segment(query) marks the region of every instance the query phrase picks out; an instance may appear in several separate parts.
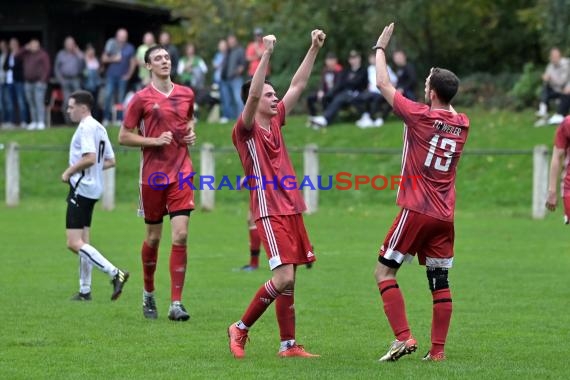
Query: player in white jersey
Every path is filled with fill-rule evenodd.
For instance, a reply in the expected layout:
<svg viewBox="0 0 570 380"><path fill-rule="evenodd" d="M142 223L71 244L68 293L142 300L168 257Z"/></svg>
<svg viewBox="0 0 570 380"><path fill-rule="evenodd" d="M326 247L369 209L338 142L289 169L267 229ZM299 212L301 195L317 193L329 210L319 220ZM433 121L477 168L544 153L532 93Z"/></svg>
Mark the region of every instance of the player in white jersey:
<svg viewBox="0 0 570 380"><path fill-rule="evenodd" d="M68 102L67 111L71 120L79 123L70 143L69 166L62 174L61 179L63 183L69 183L70 189L67 199L66 231L67 241L67 247L73 252L79 255L80 261L80 291L71 299L79 301L91 301L91 278L92 266L96 267L110 276L113 289L111 300L116 300L120 295L124 285L128 279L129 273L119 269L110 262L94 247L89 244L90 228L94 206L101 195L103 187L103 170L110 168L115 166L114 153L105 128L90 114L95 101L89 92L80 90L71 94Z"/></svg>

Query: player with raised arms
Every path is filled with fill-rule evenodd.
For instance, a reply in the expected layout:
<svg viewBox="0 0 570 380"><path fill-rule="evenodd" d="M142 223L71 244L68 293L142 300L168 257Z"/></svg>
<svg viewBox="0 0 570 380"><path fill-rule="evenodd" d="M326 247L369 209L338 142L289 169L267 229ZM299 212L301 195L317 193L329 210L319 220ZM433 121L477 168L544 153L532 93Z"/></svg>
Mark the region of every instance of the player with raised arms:
<svg viewBox="0 0 570 380"><path fill-rule="evenodd" d="M244 84L242 88L242 96L245 106L233 129L232 140L238 152L246 176L252 176L249 185L251 211L269 260L272 278L260 287L240 320L230 325L228 331L230 350L236 359L242 358L246 355L244 349L248 336L248 332L274 300L281 339L281 345L278 353L279 357L316 357L296 342L295 333L294 285L297 265L313 262L315 258L304 224L302 213L306 208L305 204L298 189L286 189L274 183L255 183L253 177L260 178L278 179L295 174L282 134L286 116L294 107L306 86L318 52L323 45L326 36L322 30L312 30L311 35L311 46L292 79L290 86L282 100L278 98L273 86L264 80L268 65L276 43L276 36L268 35L263 38L265 48L258 66L251 81Z"/></svg>
<svg viewBox="0 0 570 380"><path fill-rule="evenodd" d="M376 52L376 64L377 86L394 111L404 122L404 140L401 176L408 182L415 178L416 186L404 182L397 193L397 203L401 208L380 249L375 275L387 318L396 338L380 361L394 361L407 354L414 352L418 346L408 324L403 296L399 288L396 275L402 263L411 260L417 254L419 263L426 266L429 289L432 293L433 309L431 336L431 347L423 360L440 361L445 359L444 349L452 312L452 300L447 274L453 263L455 191L456 168L469 132L469 120L465 114L457 113L450 103L457 93L459 81L456 75L447 69L432 68L425 82L425 100L427 104L422 104L408 100L394 87L389 78L385 55L394 27L393 23L383 29L374 48Z"/></svg>

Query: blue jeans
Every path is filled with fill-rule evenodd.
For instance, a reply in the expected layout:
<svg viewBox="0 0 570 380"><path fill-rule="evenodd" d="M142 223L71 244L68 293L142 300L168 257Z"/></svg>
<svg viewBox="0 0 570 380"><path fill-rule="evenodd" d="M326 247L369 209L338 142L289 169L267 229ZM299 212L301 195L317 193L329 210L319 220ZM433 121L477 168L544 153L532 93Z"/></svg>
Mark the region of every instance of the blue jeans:
<svg viewBox="0 0 570 380"><path fill-rule="evenodd" d="M32 122L41 123L45 123L45 118L46 114L45 107L45 96L47 88L47 83L37 81L39 82L25 82L24 87L27 101L30 108L30 117Z"/></svg>
<svg viewBox="0 0 570 380"><path fill-rule="evenodd" d="M244 105L241 99L241 88L243 84L243 79L240 77L228 80L221 80L220 93L222 108L222 117L225 117L229 119L236 119L243 110Z"/></svg>
<svg viewBox="0 0 570 380"><path fill-rule="evenodd" d="M127 85L128 80L124 80L120 77L106 77L105 89L104 110L104 120L112 120L112 106L123 102L125 97ZM118 96L115 100L115 93Z"/></svg>
<svg viewBox="0 0 570 380"><path fill-rule="evenodd" d="M27 113L28 113L23 82L16 82L11 84L6 84L3 86L4 114L4 119L6 122L19 123L28 123ZM14 110L15 102L17 105L19 113L19 117L17 120Z"/></svg>
<svg viewBox="0 0 570 380"><path fill-rule="evenodd" d="M74 92L81 89L81 81L79 77L75 78L63 78L60 83L64 99L64 104L63 102L62 108L65 110L67 107L69 96ZM67 112L63 112L66 116L67 119Z"/></svg>
<svg viewBox="0 0 570 380"><path fill-rule="evenodd" d="M7 115L5 111L4 104L4 84L0 83L0 122L8 122Z"/></svg>

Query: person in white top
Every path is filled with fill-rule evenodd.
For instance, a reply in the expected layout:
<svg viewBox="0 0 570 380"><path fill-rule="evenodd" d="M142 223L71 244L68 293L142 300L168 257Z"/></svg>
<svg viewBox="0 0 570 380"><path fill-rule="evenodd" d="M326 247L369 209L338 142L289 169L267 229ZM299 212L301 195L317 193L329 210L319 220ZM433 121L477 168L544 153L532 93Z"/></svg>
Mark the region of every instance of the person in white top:
<svg viewBox="0 0 570 380"><path fill-rule="evenodd" d="M370 53L368 58L369 64L367 71L368 75L368 87L366 91L360 93L354 101L356 107L362 117L355 123L359 128L363 128L381 127L384 123L391 110L391 108L382 95L376 84L376 69L375 65L376 59L376 51ZM390 66L387 67L389 78L393 85L397 85L397 76Z"/></svg>
<svg viewBox="0 0 570 380"><path fill-rule="evenodd" d="M93 97L88 91L80 90L71 94L68 103L67 110L70 120L79 124L71 140L69 158L69 166L61 175L62 182L70 184L70 190L67 199L66 229L67 247L80 257L80 291L71 298L77 301L91 301L91 274L93 265L110 276L113 289L111 300L118 299L129 276L128 272L120 270L110 262L94 247L89 244L90 228L94 206L101 195L103 186L103 170L116 166L114 153L105 128L96 120L92 117L91 113L94 103Z"/></svg>

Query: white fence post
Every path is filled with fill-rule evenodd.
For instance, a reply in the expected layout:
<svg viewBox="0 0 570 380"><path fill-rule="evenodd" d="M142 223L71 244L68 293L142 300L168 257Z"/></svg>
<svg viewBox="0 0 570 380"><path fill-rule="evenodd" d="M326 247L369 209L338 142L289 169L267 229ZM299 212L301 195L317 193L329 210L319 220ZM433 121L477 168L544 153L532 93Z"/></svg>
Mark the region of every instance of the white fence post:
<svg viewBox="0 0 570 380"><path fill-rule="evenodd" d="M304 159L304 176L308 176L315 189L315 191L308 186L305 186L303 190L303 194L307 209L306 213L310 214L315 213L318 209L318 181L319 171L318 150L318 146L314 144L310 144L305 147L303 155Z"/></svg>
<svg viewBox="0 0 570 380"><path fill-rule="evenodd" d="M6 173L6 205L12 207L18 206L20 198L20 181L19 158L19 145L14 142L10 142L6 151L6 161L5 165Z"/></svg>
<svg viewBox="0 0 570 380"><path fill-rule="evenodd" d="M534 146L533 155L533 190L532 213L532 217L535 219L544 219L546 212L545 203L547 194L549 166L548 157L548 148L544 145Z"/></svg>
<svg viewBox="0 0 570 380"><path fill-rule="evenodd" d="M200 155L200 167L201 169L199 175L202 176L212 176L214 179L215 171L215 166L214 147L211 143L206 143L202 145ZM215 197L215 190L210 189L206 186L202 189L200 189L201 203L201 207L203 210L210 211L214 209ZM195 177L194 182L194 186L198 189L200 185L199 180L200 179Z"/></svg>
<svg viewBox="0 0 570 380"><path fill-rule="evenodd" d="M104 177L104 181L102 197L102 206L104 210L113 210L115 207L115 181L116 171L114 167L108 169L103 172Z"/></svg>

